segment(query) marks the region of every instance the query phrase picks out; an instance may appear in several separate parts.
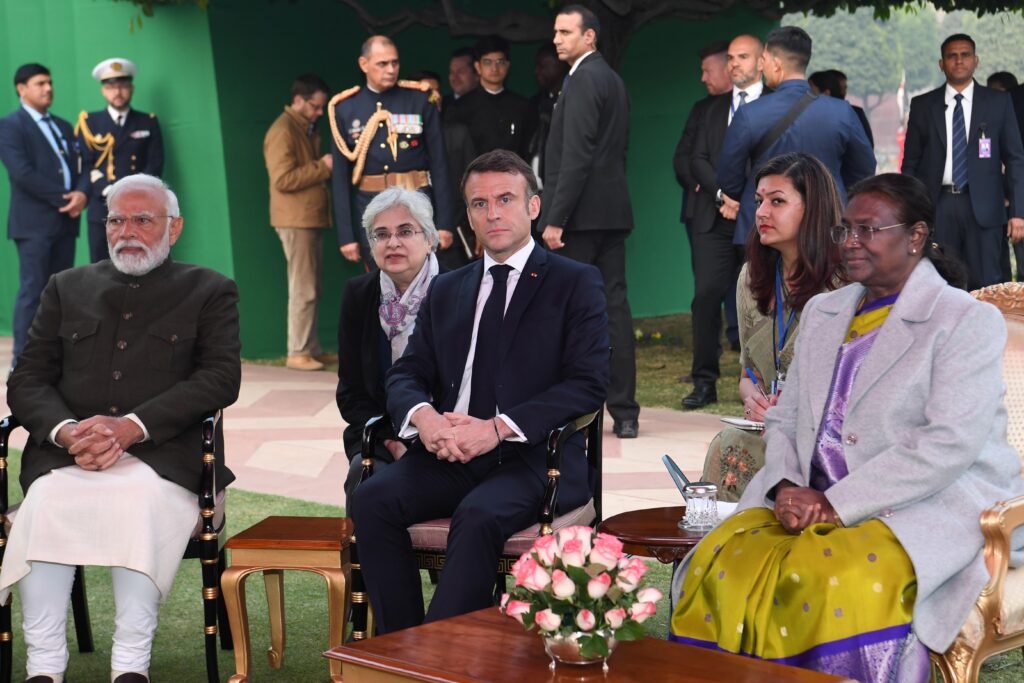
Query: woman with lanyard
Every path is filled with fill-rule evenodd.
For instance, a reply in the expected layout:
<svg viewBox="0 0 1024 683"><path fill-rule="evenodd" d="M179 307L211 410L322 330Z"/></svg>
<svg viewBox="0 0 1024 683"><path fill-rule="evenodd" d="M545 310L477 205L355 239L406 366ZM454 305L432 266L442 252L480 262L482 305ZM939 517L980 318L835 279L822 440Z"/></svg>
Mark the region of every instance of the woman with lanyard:
<svg viewBox="0 0 1024 683"><path fill-rule="evenodd" d="M746 262L739 275L737 297L742 369L739 390L746 420L763 424L765 411L777 402L793 352L799 324L799 313L810 298L821 292L834 289L843 282L838 248L829 237L829 228L839 222L842 208L835 182L826 167L811 154L791 153L772 158L757 172L755 229L750 232L746 246ZM764 462L764 446L760 432L727 427L712 440L705 462L702 480L717 483L719 500L736 501Z"/></svg>

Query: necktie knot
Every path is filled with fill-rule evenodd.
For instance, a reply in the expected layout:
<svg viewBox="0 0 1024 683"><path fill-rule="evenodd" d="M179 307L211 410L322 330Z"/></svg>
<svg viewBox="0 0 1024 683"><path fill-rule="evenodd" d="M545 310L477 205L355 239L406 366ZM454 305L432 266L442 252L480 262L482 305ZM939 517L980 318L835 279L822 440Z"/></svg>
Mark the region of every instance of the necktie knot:
<svg viewBox="0 0 1024 683"><path fill-rule="evenodd" d="M745 103L748 93L745 91L741 91L737 94L740 100L740 104L741 104Z"/></svg>
<svg viewBox="0 0 1024 683"><path fill-rule="evenodd" d="M958 93L954 96L954 97L957 102L958 106L961 102L962 101L964 96L962 94Z"/></svg>
<svg viewBox="0 0 1024 683"><path fill-rule="evenodd" d="M495 283L506 283L509 274L512 269L511 266L501 264L497 264L490 267L489 271Z"/></svg>

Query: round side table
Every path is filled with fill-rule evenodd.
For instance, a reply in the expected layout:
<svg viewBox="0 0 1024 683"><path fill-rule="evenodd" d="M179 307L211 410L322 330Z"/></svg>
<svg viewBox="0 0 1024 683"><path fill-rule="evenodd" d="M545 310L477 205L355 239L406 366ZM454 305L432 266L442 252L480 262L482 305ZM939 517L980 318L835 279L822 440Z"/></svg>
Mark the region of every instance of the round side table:
<svg viewBox="0 0 1024 683"><path fill-rule="evenodd" d="M704 533L691 531L679 528L678 523L684 516L685 506L655 508L631 511L612 516L599 524L598 531L610 534L623 542L625 552L629 554L655 558L663 563L675 563L683 559L688 552L704 537Z"/></svg>

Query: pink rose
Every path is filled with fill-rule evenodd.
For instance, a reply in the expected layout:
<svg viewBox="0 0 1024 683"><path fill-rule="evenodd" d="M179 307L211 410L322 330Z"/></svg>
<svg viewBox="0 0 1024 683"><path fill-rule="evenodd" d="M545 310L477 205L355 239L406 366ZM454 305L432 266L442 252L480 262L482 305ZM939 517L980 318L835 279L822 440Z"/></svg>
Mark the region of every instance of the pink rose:
<svg viewBox="0 0 1024 683"><path fill-rule="evenodd" d="M630 608L630 617L639 623L644 621L650 616L654 615L656 611L655 603L651 602L640 602L633 604Z"/></svg>
<svg viewBox="0 0 1024 683"><path fill-rule="evenodd" d="M500 604L500 606L503 610L510 598L510 594L506 592L502 594Z"/></svg>
<svg viewBox="0 0 1024 683"><path fill-rule="evenodd" d="M655 603L663 597L662 592L656 588L652 587L646 587L637 592L636 597L637 601Z"/></svg>
<svg viewBox="0 0 1024 683"><path fill-rule="evenodd" d="M536 560L531 557L527 557L524 561L523 557L514 565L513 570L516 586L522 585L529 590L534 591L538 591L542 590L549 585L551 579L546 569L539 565Z"/></svg>
<svg viewBox="0 0 1024 683"><path fill-rule="evenodd" d="M535 614L535 622L541 630L548 631L555 631L561 626L562 617L556 614L550 609L545 609Z"/></svg>
<svg viewBox="0 0 1024 683"><path fill-rule="evenodd" d="M616 585L627 593L635 590L642 579L642 574L633 568L628 567L619 571L616 580Z"/></svg>
<svg viewBox="0 0 1024 683"><path fill-rule="evenodd" d="M623 546L622 542L613 536L603 533L599 533L594 541L593 548L590 554L590 561L594 563L602 565L610 569L615 567L623 554Z"/></svg>
<svg viewBox="0 0 1024 683"><path fill-rule="evenodd" d="M626 618L626 611L622 608L616 608L605 613L605 618L609 625L614 629L616 629L620 627Z"/></svg>
<svg viewBox="0 0 1024 683"><path fill-rule="evenodd" d="M590 527L576 525L561 529L558 533L558 542L564 553L565 544L572 540L578 540L581 545L582 553L584 560L589 555L591 548L592 531Z"/></svg>
<svg viewBox="0 0 1024 683"><path fill-rule="evenodd" d="M565 566L583 567L586 559L586 552L584 548L583 542L578 539L569 539L562 544L561 557L562 561Z"/></svg>
<svg viewBox="0 0 1024 683"><path fill-rule="evenodd" d="M551 580L552 586L552 591L557 598L561 599L566 599L572 596L576 591L576 586L572 579L562 570L556 569L552 574Z"/></svg>
<svg viewBox="0 0 1024 683"><path fill-rule="evenodd" d="M557 539L552 535L545 535L536 539L531 549L531 551L540 563L546 566L552 566L557 555Z"/></svg>
<svg viewBox="0 0 1024 683"><path fill-rule="evenodd" d="M596 623L596 619L594 615L590 610L583 609L576 615L575 622L581 631L589 631L593 629Z"/></svg>
<svg viewBox="0 0 1024 683"><path fill-rule="evenodd" d="M527 614L531 609L531 605L526 602L515 600L509 600L507 604L504 606L505 614L510 617L515 618L519 623L523 624L523 615Z"/></svg>
<svg viewBox="0 0 1024 683"><path fill-rule="evenodd" d="M589 581L587 586L588 594L592 599L598 599L604 596L611 586L611 577L606 573L601 573Z"/></svg>

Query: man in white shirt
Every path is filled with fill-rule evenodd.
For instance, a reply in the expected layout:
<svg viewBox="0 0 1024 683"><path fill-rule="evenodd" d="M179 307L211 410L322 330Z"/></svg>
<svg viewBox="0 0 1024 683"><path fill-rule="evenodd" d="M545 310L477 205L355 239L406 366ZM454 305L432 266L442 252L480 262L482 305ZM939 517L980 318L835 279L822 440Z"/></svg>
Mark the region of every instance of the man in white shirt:
<svg viewBox="0 0 1024 683"><path fill-rule="evenodd" d="M602 281L597 269L545 251L531 237L530 226L541 210L536 179L529 165L509 150L496 150L475 159L467 169L463 192L474 232L484 248L483 260L437 277L421 307L407 350L388 373L386 386L389 415L400 437L416 439L402 458L363 483L353 493L349 511L358 530L360 560L379 631L388 632L420 624L424 618L421 584L407 527L419 522L451 516L445 565L426 619L438 620L492 605L495 572L503 544L512 534L536 522L547 479L545 440L550 430L578 416L602 408L609 378L608 329ZM586 503L591 494L582 440L569 440L562 459L558 505L563 512Z"/></svg>
<svg viewBox="0 0 1024 683"><path fill-rule="evenodd" d="M1000 255L1007 235L1016 243L1024 236L1024 152L1010 94L989 89L975 82L973 76L979 63L973 38L965 34L955 34L943 40L939 65L946 77L945 85L912 99L901 171L916 177L927 186L936 207L934 238L946 252L962 259L968 267L968 288L973 289L1001 281ZM1009 209L1005 206L1004 168L1011 201Z"/></svg>
<svg viewBox="0 0 1024 683"><path fill-rule="evenodd" d="M735 302L736 281L744 259L743 246L733 243L738 202L722 193L716 181L719 153L728 128L736 111L758 99L763 91L763 43L755 36L741 35L731 41L727 54L728 73L732 83L732 90L710 99L697 126L699 132L689 167L696 186L693 196L692 244L694 283L694 297L692 302L694 355L691 371L694 390L682 399L683 408L699 408L717 401L716 383L720 375L719 358L721 347L721 312L723 300Z"/></svg>

